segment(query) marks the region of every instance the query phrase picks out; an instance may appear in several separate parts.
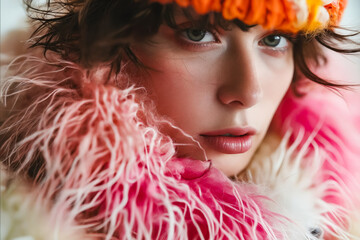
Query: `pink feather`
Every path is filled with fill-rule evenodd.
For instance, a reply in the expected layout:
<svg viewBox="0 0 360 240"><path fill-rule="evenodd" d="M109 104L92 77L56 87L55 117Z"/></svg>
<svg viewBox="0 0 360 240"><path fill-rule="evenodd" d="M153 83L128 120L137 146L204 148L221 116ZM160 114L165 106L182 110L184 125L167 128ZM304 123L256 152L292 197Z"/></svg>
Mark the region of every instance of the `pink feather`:
<svg viewBox="0 0 360 240"><path fill-rule="evenodd" d="M300 130L305 130L305 139L315 132L315 136L313 142L322 152L324 156L324 160L317 177L314 181L314 185L326 182L333 183L324 199L327 202L344 207L344 211L350 212L357 209L360 204L360 158L360 110L359 106L360 100L359 94L355 92L341 92L341 94L326 89L314 88L310 93L301 98L295 97L290 91L285 97L275 116L273 127L279 131L285 133L289 128L294 130L292 138L294 141L298 135ZM330 214L330 216L336 224L341 225L345 228L348 223L348 219L340 218L335 214ZM303 164L311 169L312 162L304 162ZM340 216L346 216L347 214L340 214ZM327 236L329 240L332 237Z"/></svg>
<svg viewBox="0 0 360 240"><path fill-rule="evenodd" d="M208 162L174 158L175 151L172 141L158 131L156 125L146 124L156 122L156 117L148 111L141 95L141 90L133 87L120 89L116 86L122 79L122 75L108 77L110 73L106 67L87 72L74 64L50 56L50 64L40 59L28 56L16 60L2 89L2 94L8 102L8 107L17 109L4 124L1 131L9 134L0 151L5 156L8 163L17 174L24 175L32 169L38 169L37 180L37 193L39 198L51 199L53 203L51 214L58 221L76 221L79 227L86 229L87 237L101 237L107 239L189 239L278 239L286 236L281 224L289 220L271 211L267 207L273 203L261 194L258 186L231 181Z"/></svg>

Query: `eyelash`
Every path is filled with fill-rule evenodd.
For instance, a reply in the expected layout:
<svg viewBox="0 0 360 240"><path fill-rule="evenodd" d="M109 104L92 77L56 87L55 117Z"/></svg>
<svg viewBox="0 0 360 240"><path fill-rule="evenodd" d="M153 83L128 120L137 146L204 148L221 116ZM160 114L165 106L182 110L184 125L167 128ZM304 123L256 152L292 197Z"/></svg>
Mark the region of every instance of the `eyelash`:
<svg viewBox="0 0 360 240"><path fill-rule="evenodd" d="M212 44L216 43L220 43L220 37L216 30L211 30L199 28L195 28L191 27L192 28L184 28L180 29L176 32L177 38L180 44L186 47L192 48L195 49L208 48L212 47ZM186 35L186 31L190 31L188 30L199 30L207 32L205 33L213 35L214 41L203 42L199 42L193 41L187 38Z"/></svg>
<svg viewBox="0 0 360 240"><path fill-rule="evenodd" d="M287 37L279 35L268 35L260 40L258 45L266 52L270 54L271 55L276 55L279 53L285 53L290 47L291 42L289 40ZM281 37L280 38L279 42L280 41L277 46L273 46L267 45L264 43L265 39L271 36ZM285 46L279 46L281 43L281 41L286 41Z"/></svg>
<svg viewBox="0 0 360 240"><path fill-rule="evenodd" d="M259 45L262 50L263 51L267 54L274 57L280 57L287 53L291 48L292 50L292 45L296 40L295 36L290 35L285 33L277 32L272 32L262 37L260 41L259 40ZM264 40L268 37L272 37L270 36L276 36L280 37L286 41L286 46L282 47L275 46L275 47L268 46L264 44Z"/></svg>

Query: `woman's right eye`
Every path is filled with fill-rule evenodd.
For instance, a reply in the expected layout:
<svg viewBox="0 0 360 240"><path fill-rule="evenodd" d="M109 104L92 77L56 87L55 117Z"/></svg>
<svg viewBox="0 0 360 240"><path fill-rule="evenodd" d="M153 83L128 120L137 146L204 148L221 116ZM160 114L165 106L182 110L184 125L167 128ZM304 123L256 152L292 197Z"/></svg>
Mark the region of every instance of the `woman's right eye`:
<svg viewBox="0 0 360 240"><path fill-rule="evenodd" d="M182 36L188 41L202 43L208 43L215 42L217 41L213 33L210 32L203 29L191 28L190 28L182 31Z"/></svg>

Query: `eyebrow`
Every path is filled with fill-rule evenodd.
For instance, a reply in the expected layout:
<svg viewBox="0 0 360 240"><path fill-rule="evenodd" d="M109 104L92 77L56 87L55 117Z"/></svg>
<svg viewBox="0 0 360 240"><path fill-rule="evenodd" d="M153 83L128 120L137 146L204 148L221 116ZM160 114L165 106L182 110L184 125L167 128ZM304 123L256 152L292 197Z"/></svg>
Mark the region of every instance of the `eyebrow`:
<svg viewBox="0 0 360 240"><path fill-rule="evenodd" d="M238 19L235 19L231 21L243 31L247 32L248 31L252 28L257 26L259 24L248 25Z"/></svg>

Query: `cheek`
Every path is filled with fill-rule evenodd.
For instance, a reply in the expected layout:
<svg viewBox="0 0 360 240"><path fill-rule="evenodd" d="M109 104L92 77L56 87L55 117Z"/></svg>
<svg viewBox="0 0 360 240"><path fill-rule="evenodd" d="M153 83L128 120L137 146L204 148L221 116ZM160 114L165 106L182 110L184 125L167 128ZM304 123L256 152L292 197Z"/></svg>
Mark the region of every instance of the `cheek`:
<svg viewBox="0 0 360 240"><path fill-rule="evenodd" d="M269 81L269 83L265 89L265 94L264 92L265 97L273 106L273 108L277 108L278 105L287 91L292 81L293 75L293 67L289 66L289 68L282 70L284 71L278 72L274 72L270 75L268 75L271 82L271 84Z"/></svg>
<svg viewBox="0 0 360 240"><path fill-rule="evenodd" d="M257 115L263 117L256 121L262 121L261 125L263 126L263 129L267 129L280 103L290 86L293 78L294 72L294 65L291 54L288 58L280 59L276 59L271 62L267 62L262 66L261 75L263 79L263 88L262 86L263 94L262 103L258 109Z"/></svg>
<svg viewBox="0 0 360 240"><path fill-rule="evenodd" d="M148 59L142 58L143 62L153 69L142 76L142 85L146 88L149 97L153 100L160 115L168 117L176 123L176 125L185 130L191 131L193 120L197 116L205 115L206 103L210 101L211 96L207 91L210 89L203 87L206 85L204 81L214 78L212 73L205 68L202 64L203 61L196 58L184 60L180 58L175 58L170 55L158 55Z"/></svg>
<svg viewBox="0 0 360 240"><path fill-rule="evenodd" d="M291 52L286 56L282 58L276 59L264 59L263 74L264 78L266 78L265 82L264 91L264 97L270 104L271 102L272 108L276 109L281 100L288 89L292 81L294 73L294 67L293 56Z"/></svg>

